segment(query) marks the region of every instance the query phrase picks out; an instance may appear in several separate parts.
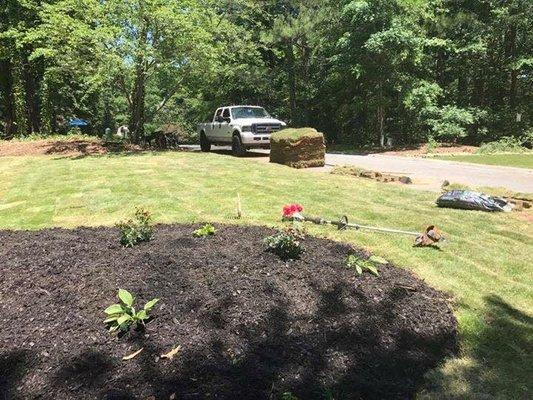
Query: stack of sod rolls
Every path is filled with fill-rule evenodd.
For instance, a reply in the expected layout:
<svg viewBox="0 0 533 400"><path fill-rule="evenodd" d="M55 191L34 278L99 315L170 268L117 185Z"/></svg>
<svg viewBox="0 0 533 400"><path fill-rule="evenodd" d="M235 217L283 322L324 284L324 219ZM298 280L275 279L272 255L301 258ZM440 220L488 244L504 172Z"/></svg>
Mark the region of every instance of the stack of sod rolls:
<svg viewBox="0 0 533 400"><path fill-rule="evenodd" d="M325 165L325 146L323 134L312 128L298 128L300 129L289 128L272 134L271 139L271 145L270 162L286 165L295 168L321 167Z"/></svg>

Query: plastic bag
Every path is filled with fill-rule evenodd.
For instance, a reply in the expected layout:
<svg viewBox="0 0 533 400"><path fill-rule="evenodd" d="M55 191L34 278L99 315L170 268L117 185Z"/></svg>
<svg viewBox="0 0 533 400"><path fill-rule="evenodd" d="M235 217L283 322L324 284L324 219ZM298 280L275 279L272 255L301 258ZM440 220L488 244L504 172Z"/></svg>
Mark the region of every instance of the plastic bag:
<svg viewBox="0 0 533 400"><path fill-rule="evenodd" d="M439 197L436 202L438 207L472 210L476 210L494 212L508 212L512 210L512 206L506 201L502 199L492 197L478 192L459 190L452 190Z"/></svg>

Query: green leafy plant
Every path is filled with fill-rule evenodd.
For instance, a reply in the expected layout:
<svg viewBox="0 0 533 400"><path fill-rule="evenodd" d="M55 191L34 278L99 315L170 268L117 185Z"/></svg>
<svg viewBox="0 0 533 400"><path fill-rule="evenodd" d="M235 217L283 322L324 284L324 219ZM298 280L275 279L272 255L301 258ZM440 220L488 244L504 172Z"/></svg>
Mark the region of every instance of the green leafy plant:
<svg viewBox="0 0 533 400"><path fill-rule="evenodd" d="M196 237L205 237L214 235L216 232L216 230L214 226L210 224L207 224L202 227L194 231L193 234Z"/></svg>
<svg viewBox="0 0 533 400"><path fill-rule="evenodd" d="M297 397L290 392L284 392L281 397L280 400L298 400L298 397Z"/></svg>
<svg viewBox="0 0 533 400"><path fill-rule="evenodd" d="M347 257L346 262L346 266L353 269L361 276L366 270L376 276L379 276L378 266L387 264L388 261L380 257L376 256L372 256L368 259L364 259L352 254Z"/></svg>
<svg viewBox="0 0 533 400"><path fill-rule="evenodd" d="M303 237L301 231L293 226L286 229L264 239L265 242L270 250L284 260L297 259L305 250L300 241Z"/></svg>
<svg viewBox="0 0 533 400"><path fill-rule="evenodd" d="M427 154L429 154L433 153L435 149L439 146L439 144L436 139L432 136L429 136L426 150Z"/></svg>
<svg viewBox="0 0 533 400"><path fill-rule="evenodd" d="M512 137L503 137L496 141L491 142L481 145L477 151L478 154L486 154L509 153L522 153L530 151L523 145L528 139L526 135L522 138Z"/></svg>
<svg viewBox="0 0 533 400"><path fill-rule="evenodd" d="M119 223L117 226L120 231L121 237L121 244L126 247L132 247L142 242L145 242L151 240L153 233L153 228L151 222L152 217L150 212L142 208L137 208L133 218L125 222Z"/></svg>
<svg viewBox="0 0 533 400"><path fill-rule="evenodd" d="M107 317L103 322L109 327L109 331L112 332L119 330L124 332L129 330L132 325L137 324L144 328L145 321L149 319L149 315L153 308L159 300L158 298L148 301L140 311L135 311L134 304L135 299L131 293L123 289L119 289L118 296L120 303L109 306L104 311Z"/></svg>

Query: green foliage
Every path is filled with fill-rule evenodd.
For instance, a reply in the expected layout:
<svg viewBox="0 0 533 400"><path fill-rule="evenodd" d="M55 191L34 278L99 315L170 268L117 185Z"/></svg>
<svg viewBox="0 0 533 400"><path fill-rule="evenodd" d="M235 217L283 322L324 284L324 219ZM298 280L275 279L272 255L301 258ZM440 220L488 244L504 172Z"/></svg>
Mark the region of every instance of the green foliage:
<svg viewBox="0 0 533 400"><path fill-rule="evenodd" d="M195 124L204 120L221 104L260 103L295 127L312 126L325 134L329 142L374 145L391 136L397 142L418 142L431 136L439 140L467 140L475 144L496 139L503 135L519 137L532 128L531 54L533 2L523 0L471 2L408 0L267 0L184 0L83 1L83 8L78 0L36 1L7 1L0 18L0 118L11 131L3 136L21 136L41 132L66 133L69 119L76 116L90 120L90 132L101 136L107 126L115 132L118 125L129 124L133 139L141 141L166 123L178 124L186 130L185 141L194 140Z"/></svg>
<svg viewBox="0 0 533 400"><path fill-rule="evenodd" d="M506 136L499 139L499 140L487 143L481 145L477 152L477 153L482 154L507 153L522 153L530 151L530 150L523 146L523 143L527 141L527 135L521 138L513 137Z"/></svg>
<svg viewBox="0 0 533 400"><path fill-rule="evenodd" d="M439 144L432 135L428 137L427 149L427 153L430 154L439 146Z"/></svg>
<svg viewBox="0 0 533 400"><path fill-rule="evenodd" d="M348 256L345 262L347 267L353 269L361 276L366 270L376 276L379 276L378 266L387 264L388 261L380 257L376 256L372 256L367 260L364 259L352 254Z"/></svg>
<svg viewBox="0 0 533 400"><path fill-rule="evenodd" d="M148 301L140 311L136 311L134 307L135 298L131 293L123 289L119 289L118 293L118 297L120 301L118 304L114 304L106 308L104 311L107 316L104 322L109 328L110 332L120 331L124 332L128 331L133 324L137 324L143 327L145 323L149 318L150 313L159 300L158 298Z"/></svg>
<svg viewBox="0 0 533 400"><path fill-rule="evenodd" d="M433 137L451 140L466 137L467 135L467 128L474 123L474 116L470 111L450 105L448 105L435 109L434 115L427 120L427 123L430 127Z"/></svg>
<svg viewBox="0 0 533 400"><path fill-rule="evenodd" d="M437 106L438 102L443 97L443 89L436 83L423 80L416 83L410 91L408 91L403 102L405 106L408 110L418 112L423 115L429 112Z"/></svg>
<svg viewBox="0 0 533 400"><path fill-rule="evenodd" d="M298 400L298 397L297 397L290 392L284 392L281 397L280 400Z"/></svg>
<svg viewBox="0 0 533 400"><path fill-rule="evenodd" d="M215 235L216 231L215 227L211 224L207 224L202 227L198 229L193 232L193 236L197 237L198 238L210 236Z"/></svg>
<svg viewBox="0 0 533 400"><path fill-rule="evenodd" d="M151 222L152 217L150 212L141 208L137 208L135 212L134 218L131 219L125 222L119 223L117 226L120 231L121 239L121 244L126 247L132 247L142 242L146 242L151 240L153 233L153 228Z"/></svg>
<svg viewBox="0 0 533 400"><path fill-rule="evenodd" d="M264 239L270 251L271 251L277 255L283 260L291 260L298 259L305 250L300 241L304 238L302 234L298 229L291 227L277 233Z"/></svg>

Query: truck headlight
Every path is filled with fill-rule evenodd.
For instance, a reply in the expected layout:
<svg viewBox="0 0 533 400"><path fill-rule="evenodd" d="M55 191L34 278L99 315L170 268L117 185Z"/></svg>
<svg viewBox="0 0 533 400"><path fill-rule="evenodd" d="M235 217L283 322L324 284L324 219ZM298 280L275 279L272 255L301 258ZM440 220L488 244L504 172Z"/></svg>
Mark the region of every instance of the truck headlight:
<svg viewBox="0 0 533 400"><path fill-rule="evenodd" d="M243 126L242 128L242 132L252 132L252 127L250 126Z"/></svg>

